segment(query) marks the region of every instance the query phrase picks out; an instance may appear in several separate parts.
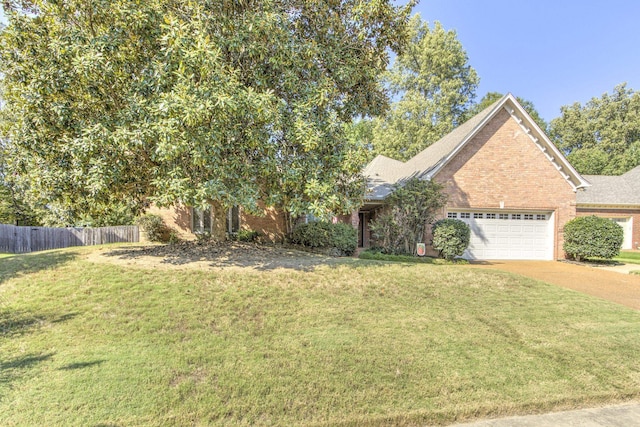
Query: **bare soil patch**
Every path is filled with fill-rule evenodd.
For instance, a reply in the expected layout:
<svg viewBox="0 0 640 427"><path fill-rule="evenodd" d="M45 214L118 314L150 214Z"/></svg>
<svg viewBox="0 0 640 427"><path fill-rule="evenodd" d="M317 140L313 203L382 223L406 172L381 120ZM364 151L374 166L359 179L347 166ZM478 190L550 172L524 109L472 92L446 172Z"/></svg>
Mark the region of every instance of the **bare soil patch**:
<svg viewBox="0 0 640 427"><path fill-rule="evenodd" d="M159 245L151 244L119 247L115 248L105 247L98 251L93 251L86 256L88 260L94 262L106 262L123 265L132 265L150 268L181 269L185 268L206 270L210 269L249 268L257 270L272 270L280 268L302 270L311 270L322 265L333 265L344 262L349 259L320 255L285 246L234 242L211 243L181 242L176 244Z"/></svg>

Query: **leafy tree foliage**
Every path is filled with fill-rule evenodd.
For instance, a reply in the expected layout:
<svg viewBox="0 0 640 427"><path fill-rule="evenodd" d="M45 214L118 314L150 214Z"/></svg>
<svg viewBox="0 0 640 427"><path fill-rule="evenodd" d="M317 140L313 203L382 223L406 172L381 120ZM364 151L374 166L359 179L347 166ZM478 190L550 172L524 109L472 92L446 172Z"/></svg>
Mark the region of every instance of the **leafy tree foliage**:
<svg viewBox="0 0 640 427"><path fill-rule="evenodd" d="M608 219L595 216L584 216L575 218L566 223L564 227L564 243L563 248L569 257L579 260L597 257L600 258L610 259L618 255L622 246L624 235L622 227L614 222Z"/></svg>
<svg viewBox="0 0 640 427"><path fill-rule="evenodd" d="M7 145L4 139L0 138L0 224L26 225L40 225L39 216L37 211L27 205L23 200L22 193L7 173L6 161L7 157Z"/></svg>
<svg viewBox="0 0 640 427"><path fill-rule="evenodd" d="M476 104L468 110L468 117L471 117L479 113L503 97L504 95L498 92L489 92ZM532 102L519 97L515 97L524 109L545 133L548 129L548 125L544 119L539 114Z"/></svg>
<svg viewBox="0 0 640 427"><path fill-rule="evenodd" d="M450 260L457 256L461 256L468 247L470 243L470 227L464 222L460 220L446 218L435 222L432 227L433 242L432 244L434 249L438 250L443 258Z"/></svg>
<svg viewBox="0 0 640 427"><path fill-rule="evenodd" d="M615 87L612 94L604 93L601 98L593 98L584 105L578 103L561 107L561 117L552 120L550 126L550 136L555 144L567 155L568 159L580 173L598 175L619 175L640 164L640 94L622 84Z"/></svg>
<svg viewBox="0 0 640 427"><path fill-rule="evenodd" d="M371 124L373 128L373 152L403 161L410 158L451 131L466 119L465 113L472 103L479 80L475 70L469 65L467 55L453 30L446 31L439 22L435 22L433 29L416 14L410 22L411 38L407 48L398 56L389 72L385 75L384 84L389 87L392 94L397 100L387 115L373 120Z"/></svg>
<svg viewBox="0 0 640 427"><path fill-rule="evenodd" d="M387 206L370 225L377 245L386 253L397 254L415 254L416 243L423 242L426 226L434 221L436 212L443 207L446 202L446 196L442 191L443 186L433 181L427 181L417 178L412 178L404 183L396 186L394 190L386 199Z"/></svg>
<svg viewBox="0 0 640 427"><path fill-rule="evenodd" d="M73 223L114 203L141 211L150 201L165 206L179 201L196 206L215 201L256 210L258 200L287 209L292 213L311 212L319 216L352 209L362 198L362 150L344 134L344 124L357 115L377 115L387 107L387 96L377 80L388 64L388 49L400 50L406 39L406 25L412 4L394 7L387 1L338 0L323 2L300 0L227 0L192 2L161 0L106 2L31 0L5 1L9 24L0 34L0 88L5 102L0 122L13 147L9 168L25 183L30 201L51 206L58 222Z"/></svg>

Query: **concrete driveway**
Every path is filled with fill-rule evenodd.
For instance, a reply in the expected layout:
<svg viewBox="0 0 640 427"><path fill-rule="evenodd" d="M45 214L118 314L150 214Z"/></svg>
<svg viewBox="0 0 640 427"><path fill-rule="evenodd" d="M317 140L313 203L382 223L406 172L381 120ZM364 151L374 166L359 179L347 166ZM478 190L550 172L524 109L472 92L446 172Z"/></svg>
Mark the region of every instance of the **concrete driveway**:
<svg viewBox="0 0 640 427"><path fill-rule="evenodd" d="M632 275L599 267L580 265L557 261L480 261L471 263L471 268L485 268L505 271L518 274L570 289L578 291L604 299L635 309L640 311L640 275ZM639 265L632 269L640 269Z"/></svg>
<svg viewBox="0 0 640 427"><path fill-rule="evenodd" d="M640 425L640 403L631 403L588 409L561 412L539 415L521 416L479 421L470 423L458 424L451 427L627 427Z"/></svg>

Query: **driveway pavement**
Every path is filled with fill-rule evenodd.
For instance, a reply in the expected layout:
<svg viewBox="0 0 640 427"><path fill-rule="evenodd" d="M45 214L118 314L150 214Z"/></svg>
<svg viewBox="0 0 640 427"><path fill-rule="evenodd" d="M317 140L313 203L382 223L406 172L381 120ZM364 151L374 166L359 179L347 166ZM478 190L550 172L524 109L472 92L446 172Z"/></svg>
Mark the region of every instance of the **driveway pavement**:
<svg viewBox="0 0 640 427"><path fill-rule="evenodd" d="M529 277L559 286L578 291L604 299L635 309L640 311L640 275L623 274L619 271L613 271L600 267L572 264L567 262L553 261L480 261L471 263L471 268L486 268L500 270L514 273ZM633 266L632 270L639 269L640 266Z"/></svg>
<svg viewBox="0 0 640 427"><path fill-rule="evenodd" d="M480 421L471 423L457 424L451 427L623 427L640 426L640 403L629 403L625 404L589 409L568 411L538 415L522 416Z"/></svg>

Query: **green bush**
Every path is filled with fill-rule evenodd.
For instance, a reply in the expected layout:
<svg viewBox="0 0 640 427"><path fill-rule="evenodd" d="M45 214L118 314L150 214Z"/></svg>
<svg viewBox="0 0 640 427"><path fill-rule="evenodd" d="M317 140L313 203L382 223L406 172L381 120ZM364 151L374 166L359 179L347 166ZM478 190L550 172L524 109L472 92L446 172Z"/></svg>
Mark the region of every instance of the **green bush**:
<svg viewBox="0 0 640 427"><path fill-rule="evenodd" d="M291 238L292 243L315 249L335 249L339 255L350 256L354 253L357 247L357 230L349 224L339 223L322 222L312 222L298 225L293 231Z"/></svg>
<svg viewBox="0 0 640 427"><path fill-rule="evenodd" d="M451 260L457 256L461 256L468 247L470 242L470 228L465 222L455 219L442 219L434 223L432 227L433 243L434 249L438 250L443 258Z"/></svg>
<svg viewBox="0 0 640 427"><path fill-rule="evenodd" d="M564 227L564 243L563 248L568 257L578 260L597 257L598 258L611 259L619 254L623 241L623 229L616 223L608 219L595 216L585 216L575 218L567 222Z"/></svg>
<svg viewBox="0 0 640 427"><path fill-rule="evenodd" d="M239 231L233 235L234 240L236 240L240 242L254 242L259 237L259 233L258 231L250 230L243 230L239 230Z"/></svg>
<svg viewBox="0 0 640 427"><path fill-rule="evenodd" d="M166 242L169 237L170 231L160 216L155 214L145 214L137 218L136 223L143 231L146 235L148 240L154 242Z"/></svg>

